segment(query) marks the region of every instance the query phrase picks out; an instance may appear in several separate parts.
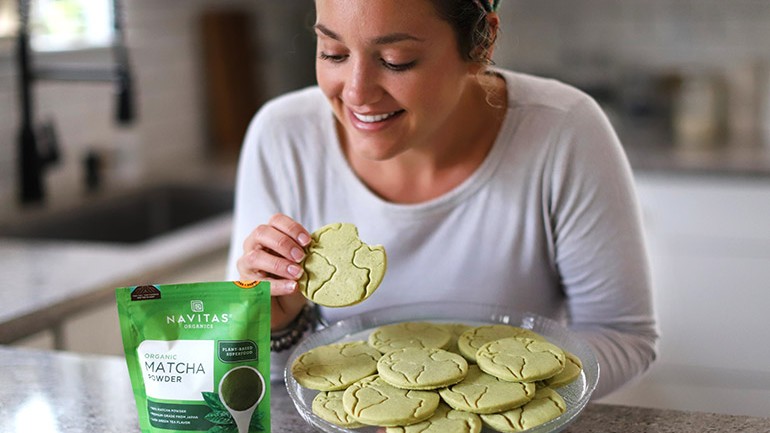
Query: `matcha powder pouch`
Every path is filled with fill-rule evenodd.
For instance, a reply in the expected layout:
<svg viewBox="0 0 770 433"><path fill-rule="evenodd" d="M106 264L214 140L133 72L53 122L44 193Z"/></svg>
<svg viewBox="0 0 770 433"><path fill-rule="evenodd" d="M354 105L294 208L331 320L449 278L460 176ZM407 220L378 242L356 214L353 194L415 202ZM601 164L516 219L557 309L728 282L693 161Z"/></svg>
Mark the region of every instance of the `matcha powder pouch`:
<svg viewBox="0 0 770 433"><path fill-rule="evenodd" d="M201 432L218 433L270 432L270 391L269 387L270 355L270 289L268 282L216 282L204 283L128 287L116 289L118 311L127 364L138 411L140 427L143 433Z"/></svg>

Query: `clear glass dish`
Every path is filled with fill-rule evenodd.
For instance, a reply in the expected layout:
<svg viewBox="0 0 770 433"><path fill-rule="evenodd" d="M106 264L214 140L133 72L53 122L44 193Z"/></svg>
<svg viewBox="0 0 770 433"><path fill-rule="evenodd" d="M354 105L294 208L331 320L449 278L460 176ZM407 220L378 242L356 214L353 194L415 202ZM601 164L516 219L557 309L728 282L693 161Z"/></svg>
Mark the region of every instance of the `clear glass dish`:
<svg viewBox="0 0 770 433"><path fill-rule="evenodd" d="M352 430L334 425L316 416L311 409L312 400L318 392L300 386L291 375L290 368L295 359L303 353L316 347L345 341L366 341L370 332L382 325L407 321L458 322L474 325L501 323L530 329L544 336L554 344L573 353L580 358L583 364L583 371L575 381L555 390L564 398L567 409L565 413L553 420L528 430L529 433L551 433L561 431L574 421L587 404L596 386L599 374L599 366L591 349L581 338L557 322L535 314L515 311L501 306L464 303L440 302L430 302L391 307L375 310L337 322L309 336L301 342L290 355L285 372L285 382L290 396L299 413L308 423L322 431L329 433L377 433L377 427L364 427ZM495 432L487 427L482 432Z"/></svg>

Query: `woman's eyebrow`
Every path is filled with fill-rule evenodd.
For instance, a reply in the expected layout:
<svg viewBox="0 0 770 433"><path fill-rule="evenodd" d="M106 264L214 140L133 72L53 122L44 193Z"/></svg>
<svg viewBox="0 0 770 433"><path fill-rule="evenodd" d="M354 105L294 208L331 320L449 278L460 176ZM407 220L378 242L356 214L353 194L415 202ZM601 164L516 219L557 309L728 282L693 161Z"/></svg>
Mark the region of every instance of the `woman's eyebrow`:
<svg viewBox="0 0 770 433"><path fill-rule="evenodd" d="M372 41L374 45L385 45L405 41L415 41L422 42L423 39L408 33L402 33L398 32L376 37ZM314 27L317 31L330 38L338 41L342 41L342 39L339 35L322 24L316 24Z"/></svg>
<svg viewBox="0 0 770 433"><path fill-rule="evenodd" d="M339 41L341 41L341 37L337 34L322 24L315 24L314 27L317 31L330 38Z"/></svg>
<svg viewBox="0 0 770 433"><path fill-rule="evenodd" d="M386 35L380 36L373 39L373 43L376 45L383 45L395 43L403 41L416 41L421 42L424 40L413 35L406 33L392 33Z"/></svg>

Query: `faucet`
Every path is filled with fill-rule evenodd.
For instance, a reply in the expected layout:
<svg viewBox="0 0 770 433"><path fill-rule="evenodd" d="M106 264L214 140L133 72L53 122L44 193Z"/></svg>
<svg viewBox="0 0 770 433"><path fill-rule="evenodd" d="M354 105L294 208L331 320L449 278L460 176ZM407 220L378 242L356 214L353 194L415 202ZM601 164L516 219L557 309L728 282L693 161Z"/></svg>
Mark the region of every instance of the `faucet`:
<svg viewBox="0 0 770 433"><path fill-rule="evenodd" d="M115 116L117 123L125 125L132 123L135 117L132 87L132 76L129 66L128 51L125 41L123 25L123 10L120 0L113 0L113 27L114 31L112 48L114 60L113 67L100 69L96 68L56 66L34 68L30 44L29 17L29 4L31 0L18 0L20 22L17 40L17 58L19 82L20 112L20 122L18 148L19 168L19 200L23 205L43 202L45 195L43 175L47 166L58 161L59 155L54 123L48 123L39 128L34 126L34 112L33 87L35 82L46 80L67 81L110 82L116 85L116 109Z"/></svg>

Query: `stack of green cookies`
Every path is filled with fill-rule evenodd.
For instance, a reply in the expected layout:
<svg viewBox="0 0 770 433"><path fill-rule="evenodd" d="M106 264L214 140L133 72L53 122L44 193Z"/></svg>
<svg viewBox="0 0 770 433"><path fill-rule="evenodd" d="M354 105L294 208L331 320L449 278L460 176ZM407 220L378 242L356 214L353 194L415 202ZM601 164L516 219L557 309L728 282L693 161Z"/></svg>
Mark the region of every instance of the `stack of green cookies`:
<svg viewBox="0 0 770 433"><path fill-rule="evenodd" d="M564 400L554 389L572 382L581 375L582 363L576 356L551 343L544 337L528 329L506 325L473 326L456 323L404 322L376 328L369 336L368 340L320 346L300 355L291 366L292 375L301 386L320 391L312 403L312 411L322 419L345 428L368 426L386 427L386 432L455 433L480 433L483 424L501 432L519 432L556 418L567 410Z"/></svg>

